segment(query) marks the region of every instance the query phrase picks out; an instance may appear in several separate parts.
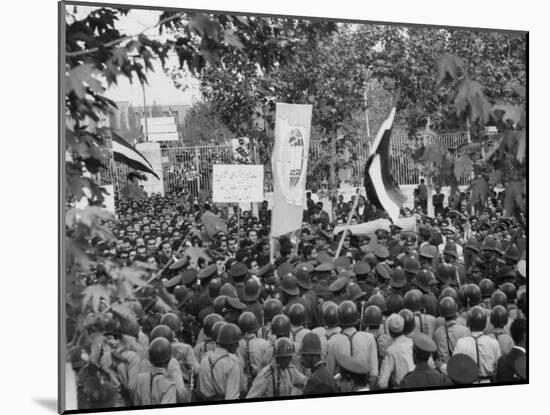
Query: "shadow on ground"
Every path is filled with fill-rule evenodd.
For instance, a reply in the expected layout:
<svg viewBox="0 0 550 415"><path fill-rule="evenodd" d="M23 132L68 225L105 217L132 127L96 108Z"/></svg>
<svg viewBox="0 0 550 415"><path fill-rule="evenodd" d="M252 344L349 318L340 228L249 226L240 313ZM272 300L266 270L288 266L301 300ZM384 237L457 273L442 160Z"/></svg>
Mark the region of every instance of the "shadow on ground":
<svg viewBox="0 0 550 415"><path fill-rule="evenodd" d="M57 404L57 399L49 398L35 398L34 401L41 406L53 412L57 413L58 408Z"/></svg>

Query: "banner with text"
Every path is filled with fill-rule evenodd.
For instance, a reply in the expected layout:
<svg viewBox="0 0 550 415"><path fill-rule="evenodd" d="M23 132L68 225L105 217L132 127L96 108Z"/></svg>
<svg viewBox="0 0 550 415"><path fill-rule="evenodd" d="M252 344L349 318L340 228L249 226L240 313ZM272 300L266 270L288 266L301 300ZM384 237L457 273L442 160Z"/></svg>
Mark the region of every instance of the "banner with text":
<svg viewBox="0 0 550 415"><path fill-rule="evenodd" d="M215 164L213 167L213 202L218 203L241 203L262 202L264 199L263 193L264 165L229 165Z"/></svg>
<svg viewBox="0 0 550 415"><path fill-rule="evenodd" d="M272 157L272 167L274 182L274 204L272 214L272 236L277 237L294 231L301 228L303 216L305 188L306 182L311 123L312 105L307 105L276 103L275 142Z"/></svg>

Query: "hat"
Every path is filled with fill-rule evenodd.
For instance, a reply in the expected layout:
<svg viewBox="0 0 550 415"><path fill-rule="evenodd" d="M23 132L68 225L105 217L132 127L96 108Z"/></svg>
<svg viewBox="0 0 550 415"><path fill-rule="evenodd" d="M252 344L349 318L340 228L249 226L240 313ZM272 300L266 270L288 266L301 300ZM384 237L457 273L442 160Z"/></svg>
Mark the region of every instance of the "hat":
<svg viewBox="0 0 550 415"><path fill-rule="evenodd" d="M304 289L308 290L312 288L312 284L311 284L309 272L308 268L304 265L303 264L295 268L296 281L299 286Z"/></svg>
<svg viewBox="0 0 550 415"><path fill-rule="evenodd" d="M293 274L294 270L294 268L291 264L287 262L282 262L277 268L277 274L279 278L283 278L285 276L289 274Z"/></svg>
<svg viewBox="0 0 550 415"><path fill-rule="evenodd" d="M519 261L521 257L520 252L517 246L513 244L509 246L505 252L504 257L505 259L509 259L515 261Z"/></svg>
<svg viewBox="0 0 550 415"><path fill-rule="evenodd" d="M349 280L345 277L340 277L334 281L329 287L330 292L337 292L345 288Z"/></svg>
<svg viewBox="0 0 550 415"><path fill-rule="evenodd" d="M353 272L357 275L361 275L368 274L371 270L371 268L369 264L363 261L360 261L355 264L353 268Z"/></svg>
<svg viewBox="0 0 550 415"><path fill-rule="evenodd" d="M323 264L328 262L332 263L332 259L326 251L321 251L317 253L316 260L319 264Z"/></svg>
<svg viewBox="0 0 550 415"><path fill-rule="evenodd" d="M364 375L369 373L369 368L363 361L363 360L357 357L353 357L342 353L336 353L336 361L339 367L349 372L360 375Z"/></svg>
<svg viewBox="0 0 550 415"><path fill-rule="evenodd" d="M476 253L479 252L479 245L478 240L474 237L469 237L467 241L465 245L464 244L464 249L469 249L475 251Z"/></svg>
<svg viewBox="0 0 550 415"><path fill-rule="evenodd" d="M182 275L178 274L170 279L168 281L164 283L165 288L171 288L176 286L180 284L181 283Z"/></svg>
<svg viewBox="0 0 550 415"><path fill-rule="evenodd" d="M432 276L430 272L424 269L421 269L415 276L413 280L414 284L423 291L426 292L430 292L431 288L430 285L432 285Z"/></svg>
<svg viewBox="0 0 550 415"><path fill-rule="evenodd" d="M454 226L450 225L449 226L445 228L444 233L450 234L454 234L453 235L458 233L458 231Z"/></svg>
<svg viewBox="0 0 550 415"><path fill-rule="evenodd" d="M248 272L248 267L242 262L237 262L232 264L230 269L229 271L229 275L234 278L237 277L244 277Z"/></svg>
<svg viewBox="0 0 550 415"><path fill-rule="evenodd" d="M451 241L447 241L447 242L444 248L443 253L444 254L450 255L454 257L454 258L458 258L457 248L455 243Z"/></svg>
<svg viewBox="0 0 550 415"><path fill-rule="evenodd" d="M194 283L197 279L198 271L194 269L188 269L184 270L181 276L181 282L182 284L187 285Z"/></svg>
<svg viewBox="0 0 550 415"><path fill-rule="evenodd" d="M496 276L498 280L506 278L514 278L516 277L516 273L512 266L507 265L503 265L498 271L497 276Z"/></svg>
<svg viewBox="0 0 550 415"><path fill-rule="evenodd" d="M479 369L475 361L469 356L465 354L456 354L451 357L447 363L447 374L455 384L471 384L478 379L479 373Z"/></svg>
<svg viewBox="0 0 550 415"><path fill-rule="evenodd" d="M436 351L437 349L436 345L432 338L427 335L423 333L419 333L413 337L413 342L414 346L421 350L425 352L432 353Z"/></svg>
<svg viewBox="0 0 550 415"><path fill-rule="evenodd" d="M335 269L341 268L339 269L347 270L351 268L351 262L348 256L341 256L339 257L333 261L333 265Z"/></svg>
<svg viewBox="0 0 550 415"><path fill-rule="evenodd" d="M217 265L216 264L212 264L203 270L198 276L198 278L202 280L203 279L209 278L213 276L217 273L218 269Z"/></svg>
<svg viewBox="0 0 550 415"><path fill-rule="evenodd" d="M482 250L487 251L492 251L497 253L500 255L502 255L498 241L493 237L489 236L485 239Z"/></svg>
<svg viewBox="0 0 550 415"><path fill-rule="evenodd" d="M349 300L354 301L356 301L361 298L368 294L367 293L363 291L359 285L355 283L350 283L348 286Z"/></svg>
<svg viewBox="0 0 550 415"><path fill-rule="evenodd" d="M401 267L398 267L392 272L390 280L390 286L391 286L395 288L400 288L404 287L407 283L407 278L405 273Z"/></svg>
<svg viewBox="0 0 550 415"><path fill-rule="evenodd" d="M273 264L269 263L260 268L258 272L258 277L263 278L268 277L274 270Z"/></svg>
<svg viewBox="0 0 550 415"><path fill-rule="evenodd" d="M389 280L391 277L391 268L386 264L385 264L380 263L376 265L375 270L376 274L384 279Z"/></svg>
<svg viewBox="0 0 550 415"><path fill-rule="evenodd" d="M410 257L406 259L404 268L405 272L413 274L416 274L420 269L420 265L418 260L414 257Z"/></svg>
<svg viewBox="0 0 550 415"><path fill-rule="evenodd" d="M377 245L374 249L374 255L378 258L384 259L388 258L390 254L389 253L388 249L385 246L381 245Z"/></svg>
<svg viewBox="0 0 550 415"><path fill-rule="evenodd" d="M299 295L299 290L297 286L297 284L296 277L292 275L287 274L281 278L281 289L286 293L292 296L296 296Z"/></svg>
<svg viewBox="0 0 550 415"><path fill-rule="evenodd" d="M231 297L227 296L226 299L224 310L222 312L228 311L227 308L230 308L238 311L246 309L246 305L239 300L239 299L235 297Z"/></svg>
<svg viewBox="0 0 550 415"><path fill-rule="evenodd" d="M332 263L330 262L324 262L317 266L315 269L316 272L329 272L333 270L334 268Z"/></svg>
<svg viewBox="0 0 550 415"><path fill-rule="evenodd" d="M248 302L252 302L256 300L260 296L262 289L259 281L254 277L250 277L246 282L244 286L244 290L242 296L244 301Z"/></svg>
<svg viewBox="0 0 550 415"><path fill-rule="evenodd" d="M396 313L394 313L389 316L387 320L387 325L389 330L395 334L399 334L403 332L404 326L404 320L402 316Z"/></svg>
<svg viewBox="0 0 550 415"><path fill-rule="evenodd" d="M390 230L392 234L395 233L400 232L403 228L398 225L394 224L390 224Z"/></svg>
<svg viewBox="0 0 550 415"><path fill-rule="evenodd" d="M176 270L181 268L187 264L188 262L188 258L186 255L184 256L176 262L169 266L169 269L172 270Z"/></svg>
<svg viewBox="0 0 550 415"><path fill-rule="evenodd" d="M420 248L418 252L419 256L425 258L432 259L436 257L438 252L438 250L436 246L429 244L425 244L420 247Z"/></svg>
<svg viewBox="0 0 550 415"><path fill-rule="evenodd" d="M436 277L436 279L445 285L450 283L451 279L454 275L454 270L450 265L442 263L438 265L435 273Z"/></svg>

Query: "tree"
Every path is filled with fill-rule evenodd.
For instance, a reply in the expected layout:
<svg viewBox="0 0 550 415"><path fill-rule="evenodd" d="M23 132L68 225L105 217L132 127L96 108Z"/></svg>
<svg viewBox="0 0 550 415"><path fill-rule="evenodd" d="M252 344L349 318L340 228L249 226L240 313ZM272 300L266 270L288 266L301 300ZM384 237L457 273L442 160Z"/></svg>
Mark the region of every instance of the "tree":
<svg viewBox="0 0 550 415"><path fill-rule="evenodd" d="M218 115L209 103L200 102L193 104L191 109L187 112L185 119L185 129L183 137L183 141L188 145L197 145L214 144L218 145L222 144L226 144L228 139L234 138L234 134L230 131L220 119Z"/></svg>
<svg viewBox="0 0 550 415"><path fill-rule="evenodd" d="M124 341L131 341L131 337L123 337L137 325L135 307L137 298L158 310L171 310L173 306L159 279L159 272L142 263L131 267L124 266L112 255L114 238L112 230L116 218L102 208L104 192L94 180L94 175L107 166L110 150L109 129L101 126L102 119L107 118L116 104L104 96L105 85L112 86L120 76L143 83L147 82L147 71L153 70L152 59L159 59L164 66L169 52L176 51L181 65L196 74L200 72L206 64L215 65L223 55L237 51L256 62L263 69L273 65L283 54L270 55L265 47L249 47L256 43L256 34L266 30L264 41L272 35L262 21L249 17L198 13L162 12L155 27L161 32L168 30L172 35L165 41L150 39L144 32L137 34L124 34L118 28L118 20L128 15L130 9L103 7L94 9L83 17L78 14L78 5L65 10L65 49L66 178L65 185L67 201L65 245L66 263L66 322L67 360L80 368L78 409L86 409L110 406L114 391L109 372L101 364L98 357L106 342L102 334L106 325L121 334ZM75 209L74 202L86 198L89 205L86 209Z"/></svg>

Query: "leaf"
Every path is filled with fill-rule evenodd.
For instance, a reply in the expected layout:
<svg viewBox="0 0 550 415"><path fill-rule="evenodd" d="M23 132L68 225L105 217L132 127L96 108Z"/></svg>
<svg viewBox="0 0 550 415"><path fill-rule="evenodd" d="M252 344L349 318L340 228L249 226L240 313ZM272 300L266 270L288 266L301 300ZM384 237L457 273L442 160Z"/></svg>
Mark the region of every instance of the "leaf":
<svg viewBox="0 0 550 415"><path fill-rule="evenodd" d="M492 111L493 115L496 120L501 120L504 124L509 123L515 126L521 121L523 109L520 106L508 104L499 104L492 107Z"/></svg>
<svg viewBox="0 0 550 415"><path fill-rule="evenodd" d="M98 312L100 304L102 299L108 303L110 302L110 290L107 286L100 284L92 285L85 288L83 292L84 296L82 303L82 307L83 311L88 305L91 305L94 312Z"/></svg>
<svg viewBox="0 0 550 415"><path fill-rule="evenodd" d="M473 163L471 158L467 155L463 155L454 161L454 165L453 169L456 179L459 180L464 176L470 174L473 170Z"/></svg>
<svg viewBox="0 0 550 415"><path fill-rule="evenodd" d="M114 315L120 318L124 319L128 321L137 323L137 317L133 310L126 304L122 304L116 303L117 304L112 304L110 309L113 314Z"/></svg>
<svg viewBox="0 0 550 415"><path fill-rule="evenodd" d="M434 163L436 165L440 165L442 162L446 152L441 146L435 143L425 145L421 158L418 160L423 161L430 163Z"/></svg>
<svg viewBox="0 0 550 415"><path fill-rule="evenodd" d="M213 21L205 14L196 14L191 20L188 25L189 30L194 31L202 37L208 36L212 39L217 39L218 35L218 31L217 24Z"/></svg>
<svg viewBox="0 0 550 415"><path fill-rule="evenodd" d="M109 211L103 208L96 206L89 206L84 209L79 210L80 222L92 228L97 224L99 220L107 221L115 219L114 215Z"/></svg>
<svg viewBox="0 0 550 415"><path fill-rule="evenodd" d="M227 45L236 47L238 49L242 50L244 46L240 39L239 38L235 33L234 31L230 29L226 29L225 31L224 29L224 41Z"/></svg>
<svg viewBox="0 0 550 415"><path fill-rule="evenodd" d="M197 262L200 258L204 258L205 260L209 260L210 258L208 254L207 255L206 250L205 248L195 247L189 247L184 250L184 255L189 257L189 261L195 264L197 263Z"/></svg>
<svg viewBox="0 0 550 415"><path fill-rule="evenodd" d="M98 93L103 93L104 89L101 84L102 83L93 77L101 74L92 64L85 64L72 68L66 75L66 89L67 93L74 91L77 96L82 99L86 96L86 86Z"/></svg>
<svg viewBox="0 0 550 415"><path fill-rule="evenodd" d="M482 86L479 82L468 79L462 79L457 86L457 93L454 102L456 109L457 116L463 116L465 115L473 122L479 121L484 124L488 122L491 111L491 105L484 95Z"/></svg>
<svg viewBox="0 0 550 415"><path fill-rule="evenodd" d="M113 274L113 278L122 280L127 281L134 285L142 287L150 285L142 278L148 274L145 270L132 267L123 267L125 268L117 269Z"/></svg>
<svg viewBox="0 0 550 415"><path fill-rule="evenodd" d="M464 63L461 58L451 54L445 52L439 59L437 63L437 68L438 74L436 84L439 86L449 75L452 80L458 79L464 75Z"/></svg>

